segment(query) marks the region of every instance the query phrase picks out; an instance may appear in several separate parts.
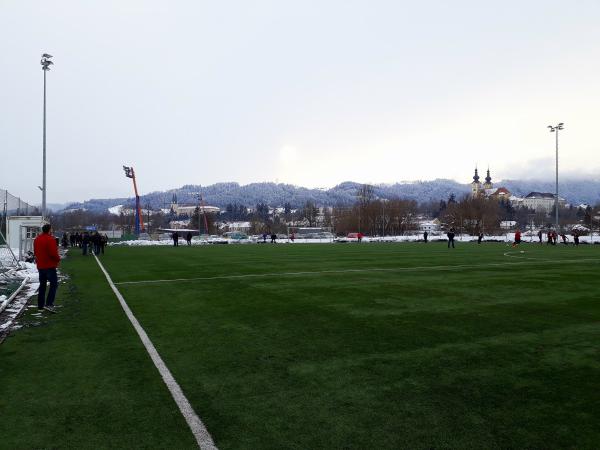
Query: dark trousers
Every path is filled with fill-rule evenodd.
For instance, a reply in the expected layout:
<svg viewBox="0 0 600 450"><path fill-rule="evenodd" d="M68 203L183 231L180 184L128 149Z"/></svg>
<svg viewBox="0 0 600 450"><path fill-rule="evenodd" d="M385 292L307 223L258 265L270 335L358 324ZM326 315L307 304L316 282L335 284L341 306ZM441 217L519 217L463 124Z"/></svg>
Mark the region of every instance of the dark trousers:
<svg viewBox="0 0 600 450"><path fill-rule="evenodd" d="M448 240L448 247L449 249L451 245L453 249L454 248L455 248L454 240L453 238Z"/></svg>
<svg viewBox="0 0 600 450"><path fill-rule="evenodd" d="M83 255L87 255L88 246L87 243L83 243L82 245L82 249Z"/></svg>
<svg viewBox="0 0 600 450"><path fill-rule="evenodd" d="M39 280L40 284L38 294L38 308L42 308L45 306L53 306L56 293L58 285L57 273L56 268L52 268L48 269L38 269L39 275ZM50 286L47 298L46 297L46 290L47 282L50 282Z"/></svg>

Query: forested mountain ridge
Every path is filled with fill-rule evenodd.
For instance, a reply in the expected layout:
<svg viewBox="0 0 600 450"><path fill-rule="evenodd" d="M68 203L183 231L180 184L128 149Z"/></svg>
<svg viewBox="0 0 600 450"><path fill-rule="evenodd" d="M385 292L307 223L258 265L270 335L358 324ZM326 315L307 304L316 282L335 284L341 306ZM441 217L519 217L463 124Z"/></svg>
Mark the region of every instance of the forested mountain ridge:
<svg viewBox="0 0 600 450"><path fill-rule="evenodd" d="M244 185L234 182L223 182L207 186L185 185L180 188L157 192L152 192L141 196L142 206L148 205L152 208L168 208L174 194L179 204L194 204L198 202L197 192L202 192L205 204L224 208L229 204L237 204L252 207L259 203L264 203L271 206L281 206L288 202L293 209L299 207L310 201L319 206L336 206L353 204L356 199L356 194L361 183L347 181L329 189L314 189L286 184L269 182L253 183ZM402 182L391 184L381 184L373 185L375 197L388 199L399 198L421 202L445 200L452 194L459 198L470 192L470 185L446 179L437 179L430 181ZM559 183L559 195L569 203L576 205L583 203L594 205L600 203L600 180L565 180ZM505 186L513 195L524 196L532 191L554 192L555 188L553 181L517 180L507 180L495 184L495 187ZM82 208L99 211L121 204L133 204L135 199L131 198L91 199L83 202L70 204L67 208Z"/></svg>

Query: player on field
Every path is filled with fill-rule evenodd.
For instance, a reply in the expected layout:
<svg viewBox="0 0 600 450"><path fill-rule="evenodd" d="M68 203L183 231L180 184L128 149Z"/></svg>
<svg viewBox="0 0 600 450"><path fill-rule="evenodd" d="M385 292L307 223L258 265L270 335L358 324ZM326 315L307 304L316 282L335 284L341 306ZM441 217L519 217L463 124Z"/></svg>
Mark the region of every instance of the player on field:
<svg viewBox="0 0 600 450"><path fill-rule="evenodd" d="M455 249L454 237L455 239L455 232L454 228L452 228L448 231L447 235L448 239L448 247L449 249L451 245L453 249L454 247Z"/></svg>
<svg viewBox="0 0 600 450"><path fill-rule="evenodd" d="M512 246L515 247L521 243L521 233L519 229L518 228L515 234L515 238L514 242Z"/></svg>

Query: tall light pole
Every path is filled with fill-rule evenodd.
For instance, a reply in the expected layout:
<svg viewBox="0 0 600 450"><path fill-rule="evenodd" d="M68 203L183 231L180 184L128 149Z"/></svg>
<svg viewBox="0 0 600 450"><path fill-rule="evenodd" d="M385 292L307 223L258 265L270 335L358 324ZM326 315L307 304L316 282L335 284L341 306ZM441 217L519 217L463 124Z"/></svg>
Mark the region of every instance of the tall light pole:
<svg viewBox="0 0 600 450"><path fill-rule="evenodd" d="M40 62L42 66L43 73L44 77L43 88L43 172L42 195L42 217L46 217L46 72L50 70L50 66L54 64L51 60L52 56L46 53L44 53Z"/></svg>
<svg viewBox="0 0 600 450"><path fill-rule="evenodd" d="M556 144L556 180L555 191L556 189L555 196L555 227L557 233L559 230L559 211L558 213L559 206L559 202L558 179L558 138L559 130L563 130L564 123L559 123L555 126L549 125L548 127L551 132L555 132Z"/></svg>

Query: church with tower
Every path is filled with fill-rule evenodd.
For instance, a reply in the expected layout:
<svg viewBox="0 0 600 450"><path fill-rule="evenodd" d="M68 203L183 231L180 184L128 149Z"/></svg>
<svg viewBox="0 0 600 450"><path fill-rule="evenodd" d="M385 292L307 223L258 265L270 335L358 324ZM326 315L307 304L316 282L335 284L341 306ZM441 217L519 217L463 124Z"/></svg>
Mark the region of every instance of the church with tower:
<svg viewBox="0 0 600 450"><path fill-rule="evenodd" d="M489 168L487 170L487 174L483 184L481 183L480 178L477 167L476 166L471 187L471 196L474 198L478 197L491 198L510 198L510 192L506 188L502 187L496 189L493 184Z"/></svg>

